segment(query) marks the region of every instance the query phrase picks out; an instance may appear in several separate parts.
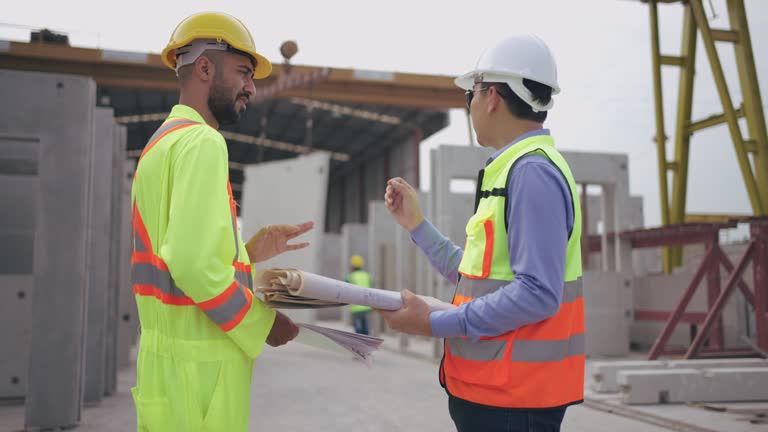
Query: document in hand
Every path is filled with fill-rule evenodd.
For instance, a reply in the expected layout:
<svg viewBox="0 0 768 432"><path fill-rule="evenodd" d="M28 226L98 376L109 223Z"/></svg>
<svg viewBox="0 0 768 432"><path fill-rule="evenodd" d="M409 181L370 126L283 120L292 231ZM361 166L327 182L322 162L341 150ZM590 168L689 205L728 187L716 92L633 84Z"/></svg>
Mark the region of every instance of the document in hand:
<svg viewBox="0 0 768 432"><path fill-rule="evenodd" d="M316 308L338 306L349 304L362 305L385 310L396 310L401 308L403 304L400 293L387 290L372 288L366 288L296 269L288 269L272 268L258 273L255 279L256 291L261 292L264 296L265 303L274 308ZM430 306L431 310L443 310L456 307L453 305L428 296L419 296Z"/></svg>
<svg viewBox="0 0 768 432"><path fill-rule="evenodd" d="M372 367L372 358L371 354L379 348L383 342L383 339L366 335L353 333L309 324L299 323L299 334L294 341L313 347L341 353L351 353L357 358L363 361L368 367Z"/></svg>

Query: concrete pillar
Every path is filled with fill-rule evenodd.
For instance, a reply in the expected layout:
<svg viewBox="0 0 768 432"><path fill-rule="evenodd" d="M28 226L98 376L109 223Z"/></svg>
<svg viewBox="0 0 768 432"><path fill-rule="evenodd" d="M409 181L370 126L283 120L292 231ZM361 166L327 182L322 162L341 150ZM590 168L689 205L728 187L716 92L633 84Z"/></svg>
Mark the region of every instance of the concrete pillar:
<svg viewBox="0 0 768 432"><path fill-rule="evenodd" d="M82 372L84 364L87 242L91 153L93 138L93 108L97 87L91 79L73 76L9 71L2 70L0 74L3 98L14 103L5 105L0 120L0 129L6 133L24 135L40 150L38 164L39 194L34 245L34 290L32 294L31 331L25 426L29 428L65 427L76 425L80 420L83 390Z"/></svg>

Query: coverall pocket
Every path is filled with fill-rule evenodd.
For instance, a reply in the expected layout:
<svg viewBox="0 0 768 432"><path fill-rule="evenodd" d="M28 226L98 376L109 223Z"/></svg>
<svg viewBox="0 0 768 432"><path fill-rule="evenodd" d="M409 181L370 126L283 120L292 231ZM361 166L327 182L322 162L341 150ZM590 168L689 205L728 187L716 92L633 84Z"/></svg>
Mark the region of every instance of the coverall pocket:
<svg viewBox="0 0 768 432"><path fill-rule="evenodd" d="M137 426L138 432L165 432L173 430L173 426L169 421L172 417L168 400L164 398L154 399L145 399L140 396L138 389L135 387L131 389L135 405L137 416Z"/></svg>
<svg viewBox="0 0 768 432"><path fill-rule="evenodd" d="M202 432L247 432L249 418L251 383L251 374L253 363L247 360L243 361L232 360L222 362L217 381L211 397L209 405L202 422Z"/></svg>

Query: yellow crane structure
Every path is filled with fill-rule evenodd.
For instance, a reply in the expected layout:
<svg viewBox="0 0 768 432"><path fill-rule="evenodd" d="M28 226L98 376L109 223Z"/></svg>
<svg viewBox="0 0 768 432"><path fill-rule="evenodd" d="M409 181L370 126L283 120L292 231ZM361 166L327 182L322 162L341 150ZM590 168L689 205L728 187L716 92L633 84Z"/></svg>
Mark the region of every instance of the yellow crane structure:
<svg viewBox="0 0 768 432"><path fill-rule="evenodd" d="M655 140L657 148L662 225L678 224L693 220L701 221L702 216L686 215L686 199L691 136L698 131L726 123L754 215L768 216L768 140L766 136L766 126L744 0L726 0L730 29L713 28L705 11L704 0L640 0L649 4L656 127ZM692 107L698 34L700 35L722 106L722 113L699 120L692 120ZM680 3L684 10L681 50L678 55L661 54L659 27L659 3ZM674 159L667 160L667 138L664 120L662 77L662 66L671 66L679 68L677 111L674 133ZM716 48L716 43L727 43L733 45L741 92L741 104L737 105L726 81L721 59ZM663 258L665 273L682 264L682 249L678 247L665 250ZM742 117L746 120L747 136L743 134L739 122ZM672 177L671 201L669 195L668 174Z"/></svg>

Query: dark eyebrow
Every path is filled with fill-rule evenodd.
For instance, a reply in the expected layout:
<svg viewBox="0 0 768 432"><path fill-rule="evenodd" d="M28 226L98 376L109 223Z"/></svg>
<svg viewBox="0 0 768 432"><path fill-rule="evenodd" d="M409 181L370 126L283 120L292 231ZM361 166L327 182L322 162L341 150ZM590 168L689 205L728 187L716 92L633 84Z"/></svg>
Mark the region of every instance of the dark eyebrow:
<svg viewBox="0 0 768 432"><path fill-rule="evenodd" d="M245 65L239 65L238 68L239 70L240 68L241 72L253 73L253 69Z"/></svg>

